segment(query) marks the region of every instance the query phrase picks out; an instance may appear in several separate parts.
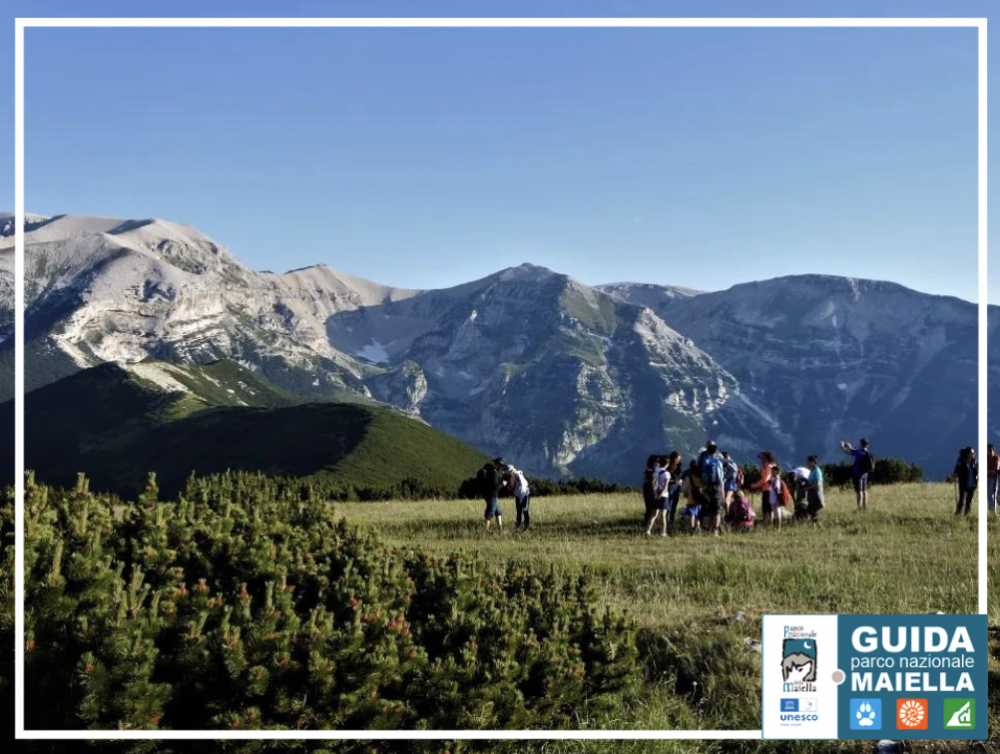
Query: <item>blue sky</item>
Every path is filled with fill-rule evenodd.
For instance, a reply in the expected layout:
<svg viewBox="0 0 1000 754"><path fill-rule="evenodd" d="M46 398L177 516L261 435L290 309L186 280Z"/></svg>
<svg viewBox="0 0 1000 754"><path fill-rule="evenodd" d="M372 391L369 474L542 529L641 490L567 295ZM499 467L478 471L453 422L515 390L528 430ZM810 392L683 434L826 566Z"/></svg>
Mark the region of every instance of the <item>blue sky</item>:
<svg viewBox="0 0 1000 754"><path fill-rule="evenodd" d="M974 30L32 30L27 37L27 204L30 211L163 217L199 226L256 269L286 269L321 262L381 282L418 287L450 286L526 260L568 273L588 283L639 280L711 289L787 273L818 272L894 280L918 289L976 299L976 51ZM838 3L836 14L921 15L984 15L985 4ZM454 3L423 15L527 15L524 4ZM692 4L616 4L615 15L691 15ZM533 3L531 15L607 15L594 4ZM280 5L281 15L349 15L358 4ZM745 15L739 3L700 3L696 15ZM364 7L365 15L413 15L412 7L396 3ZM802 15L802 3L761 4L761 15ZM94 2L92 15L132 15L126 5ZM279 10L260 3L241 6L241 15L275 15ZM67 13L51 2L44 13L32 5L35 16ZM169 15L195 14L183 4L170 4ZM0 203L12 206L13 187Z"/></svg>

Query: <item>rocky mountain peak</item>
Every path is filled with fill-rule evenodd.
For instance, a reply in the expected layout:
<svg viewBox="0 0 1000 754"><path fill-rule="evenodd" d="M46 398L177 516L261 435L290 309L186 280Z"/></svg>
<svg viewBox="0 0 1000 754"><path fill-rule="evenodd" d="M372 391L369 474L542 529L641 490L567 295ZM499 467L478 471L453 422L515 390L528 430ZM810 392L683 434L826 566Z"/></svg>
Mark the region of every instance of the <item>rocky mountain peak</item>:
<svg viewBox="0 0 1000 754"><path fill-rule="evenodd" d="M382 401L492 453L515 457L530 473L590 475L633 482L635 459L668 449L695 450L708 434L741 452L768 446L783 459L800 463L805 454L835 455L837 440L864 434L879 442L879 455L901 455L939 473L952 446L968 445L976 418L975 306L955 299L922 294L892 283L821 275L797 275L743 284L716 293L639 282L592 287L544 267L525 263L452 288L424 291L395 288L344 273L324 263L279 273L251 271L221 245L194 228L160 219L129 220L62 215L34 220L27 237L27 326L35 385L101 362L199 364L230 358L302 399ZM163 366L138 368L149 379L182 381L183 375ZM0 265L0 313L10 314L10 277ZM914 428L913 416L931 416Z"/></svg>

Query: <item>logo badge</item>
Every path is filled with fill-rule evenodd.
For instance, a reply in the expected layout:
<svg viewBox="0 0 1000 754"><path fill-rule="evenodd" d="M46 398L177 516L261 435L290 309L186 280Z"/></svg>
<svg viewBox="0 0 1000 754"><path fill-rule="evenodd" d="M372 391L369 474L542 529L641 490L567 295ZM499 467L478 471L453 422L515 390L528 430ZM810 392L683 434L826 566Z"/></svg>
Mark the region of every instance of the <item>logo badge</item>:
<svg viewBox="0 0 1000 754"><path fill-rule="evenodd" d="M975 727L975 699L944 699L944 728L956 730L961 729L971 729Z"/></svg>
<svg viewBox="0 0 1000 754"><path fill-rule="evenodd" d="M897 699L897 730L923 730L928 728L928 699Z"/></svg>
<svg viewBox="0 0 1000 754"><path fill-rule="evenodd" d="M796 639L783 639L782 670L783 680L786 684L814 683L817 679L816 658L817 654L815 639Z"/></svg>
<svg viewBox="0 0 1000 754"><path fill-rule="evenodd" d="M818 711L818 700L815 698L804 698L800 700L800 711L814 713Z"/></svg>
<svg viewBox="0 0 1000 754"><path fill-rule="evenodd" d="M799 712L799 700L794 698L781 698L781 711L786 712Z"/></svg>
<svg viewBox="0 0 1000 754"><path fill-rule="evenodd" d="M880 730L882 726L882 708L880 699L850 699L850 729L855 730Z"/></svg>

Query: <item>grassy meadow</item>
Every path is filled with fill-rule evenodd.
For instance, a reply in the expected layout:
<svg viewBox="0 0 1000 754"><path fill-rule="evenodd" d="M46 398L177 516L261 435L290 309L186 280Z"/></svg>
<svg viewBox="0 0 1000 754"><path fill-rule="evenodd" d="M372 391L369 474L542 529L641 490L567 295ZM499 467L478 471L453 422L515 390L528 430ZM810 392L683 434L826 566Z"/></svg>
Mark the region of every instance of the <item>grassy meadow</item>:
<svg viewBox="0 0 1000 754"><path fill-rule="evenodd" d="M873 489L868 510L856 511L853 491L830 490L819 528L808 523L784 522L779 530L759 524L756 531L712 537L702 534L646 537L641 527L642 503L637 495L598 495L540 498L532 501L532 529L527 532L514 531L514 501L504 500L504 533L484 532L481 501L341 503L336 507L351 523L374 527L386 542L441 552L463 551L497 563L511 560L528 561L535 567L587 571L593 576L604 603L616 609L629 611L640 625L654 629L744 613L751 625L764 613L880 613L977 612L976 518L955 517L948 485L918 484Z"/></svg>
<svg viewBox="0 0 1000 754"><path fill-rule="evenodd" d="M533 499L531 531L514 531L514 501L503 500L504 532L484 531L481 501L338 503L335 509L351 523L374 529L386 543L444 553L460 551L498 565L515 560L535 568L590 573L603 605L629 613L640 627L640 659L635 681L614 715L579 721L583 728L753 730L760 727L760 616L765 613L963 613L977 612L977 517L954 517L954 489L944 484L914 484L872 489L868 510L856 511L853 490L828 490L820 527L786 521L779 531L759 524L756 531L712 536L681 534L646 537L641 526L642 503L638 495L595 495ZM679 751L756 750L762 744L638 742L615 744L614 751ZM602 751L602 742L549 743L542 751ZM875 750L868 743L844 743L811 745L804 750ZM965 745L934 744L928 751L965 751Z"/></svg>

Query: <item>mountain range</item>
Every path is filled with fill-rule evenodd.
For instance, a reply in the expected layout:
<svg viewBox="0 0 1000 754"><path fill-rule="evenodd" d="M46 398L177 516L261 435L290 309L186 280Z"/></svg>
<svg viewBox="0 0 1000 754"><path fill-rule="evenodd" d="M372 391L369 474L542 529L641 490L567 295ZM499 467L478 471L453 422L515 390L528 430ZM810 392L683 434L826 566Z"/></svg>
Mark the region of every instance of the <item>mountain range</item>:
<svg viewBox="0 0 1000 754"><path fill-rule="evenodd" d="M738 285L721 292L702 292L676 286L626 283L592 286L528 263L452 288L422 291L387 287L321 265L282 273L251 271L226 248L192 227L157 219L137 220L60 215L26 217L26 385L33 390L101 363L137 364L146 360L186 365L232 360L296 399L391 406L490 454L512 458L531 473L548 476L593 476L632 483L647 454L675 447L690 455L710 436L740 459L752 461L758 448L769 447L785 462L798 464L811 452L833 461L839 440L869 436L877 456L898 456L923 464L931 477L948 473L958 448L975 442L977 425L976 306L959 299L921 293L893 283L819 275L792 276ZM10 364L12 218L0 220L0 367ZM0 397L12 397L12 382L0 382ZM1000 385L1000 364L991 356L990 368ZM991 338L1000 319L991 306Z"/></svg>

